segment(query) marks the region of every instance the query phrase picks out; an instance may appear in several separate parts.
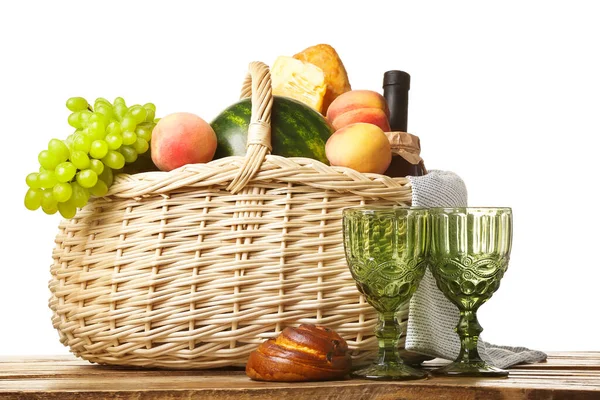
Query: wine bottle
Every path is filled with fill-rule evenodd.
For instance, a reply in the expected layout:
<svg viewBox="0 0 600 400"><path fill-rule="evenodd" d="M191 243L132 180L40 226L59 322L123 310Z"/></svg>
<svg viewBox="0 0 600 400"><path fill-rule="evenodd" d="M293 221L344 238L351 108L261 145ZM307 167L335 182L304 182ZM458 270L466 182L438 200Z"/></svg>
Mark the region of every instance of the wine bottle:
<svg viewBox="0 0 600 400"><path fill-rule="evenodd" d="M420 157L420 142L418 137L407 133L408 103L408 96L410 88L410 75L404 71L394 70L384 72L383 85L383 95L387 103L389 110L389 119L390 127L392 132L388 134L392 145L392 160L385 174L392 177L419 176L425 174L423 163Z"/></svg>
<svg viewBox="0 0 600 400"><path fill-rule="evenodd" d="M394 70L384 72L383 87L383 95L387 103L390 112L389 119L390 126L392 131L396 131L407 132L408 102L408 96L410 88L410 75L404 71Z"/></svg>

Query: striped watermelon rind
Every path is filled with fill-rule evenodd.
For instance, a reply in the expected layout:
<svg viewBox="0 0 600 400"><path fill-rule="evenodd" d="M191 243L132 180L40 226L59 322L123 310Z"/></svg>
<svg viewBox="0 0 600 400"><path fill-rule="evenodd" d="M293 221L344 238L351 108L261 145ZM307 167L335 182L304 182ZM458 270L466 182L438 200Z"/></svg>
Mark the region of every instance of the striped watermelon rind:
<svg viewBox="0 0 600 400"><path fill-rule="evenodd" d="M333 132L332 128L325 118L315 110L300 102L290 98L278 96L274 96L271 118L271 139L273 148L271 154L287 157L302 157L313 158L328 165L325 153L325 144ZM211 125L217 136L217 148L213 160L229 156L244 156L246 152L247 133L251 115L251 99L244 99L227 108L212 121Z"/></svg>

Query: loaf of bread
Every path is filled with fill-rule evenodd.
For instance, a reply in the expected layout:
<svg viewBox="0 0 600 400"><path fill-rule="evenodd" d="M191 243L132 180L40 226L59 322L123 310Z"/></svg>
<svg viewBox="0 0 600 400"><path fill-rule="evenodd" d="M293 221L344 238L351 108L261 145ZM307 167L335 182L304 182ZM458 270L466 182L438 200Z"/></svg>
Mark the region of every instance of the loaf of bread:
<svg viewBox="0 0 600 400"><path fill-rule="evenodd" d="M308 62L318 67L324 72L327 88L323 99L322 108L322 114L325 115L330 104L341 94L351 90L351 88L346 70L338 54L334 48L327 44L320 44L312 46L293 56L295 58L302 61Z"/></svg>
<svg viewBox="0 0 600 400"><path fill-rule="evenodd" d="M325 76L322 70L313 64L296 59L292 57L280 56L275 61L271 69L272 91L272 95L289 97L301 102L311 107L317 111L322 112L323 99L327 89L325 81Z"/></svg>
<svg viewBox="0 0 600 400"><path fill-rule="evenodd" d="M345 340L332 330L321 326L305 324L297 328L289 327L285 328L276 339L270 339L263 343L254 351L250 355L246 367L246 373L251 379L265 381L318 381L344 378L350 371L352 361Z"/></svg>

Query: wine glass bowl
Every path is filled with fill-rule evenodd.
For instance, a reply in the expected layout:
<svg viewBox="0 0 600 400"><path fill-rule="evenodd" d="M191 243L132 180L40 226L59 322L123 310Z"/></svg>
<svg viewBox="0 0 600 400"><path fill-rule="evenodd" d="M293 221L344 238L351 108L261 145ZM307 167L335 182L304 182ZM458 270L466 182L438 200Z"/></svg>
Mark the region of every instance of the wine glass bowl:
<svg viewBox="0 0 600 400"><path fill-rule="evenodd" d="M427 377L425 373L403 364L398 352L398 344L401 332L395 313L411 298L425 272L429 241L427 210L420 208L394 207L368 207L349 208L343 211L343 223L344 245L348 266L359 290L378 313L379 322L375 332L379 342L379 354L374 364L352 374L356 376L370 379L393 380L416 379Z"/></svg>
<svg viewBox="0 0 600 400"><path fill-rule="evenodd" d="M447 298L458 307L460 314L459 322L456 329L461 341L461 349L456 361L442 368L431 371L436 375L467 376L507 376L508 372L486 364L480 357L477 348L479 336L483 329L478 323L476 314L479 307L492 297L499 287L502 278L507 269L512 243L512 212L510 208L434 208L429 211L431 235L431 244L429 256L429 265L438 287Z"/></svg>

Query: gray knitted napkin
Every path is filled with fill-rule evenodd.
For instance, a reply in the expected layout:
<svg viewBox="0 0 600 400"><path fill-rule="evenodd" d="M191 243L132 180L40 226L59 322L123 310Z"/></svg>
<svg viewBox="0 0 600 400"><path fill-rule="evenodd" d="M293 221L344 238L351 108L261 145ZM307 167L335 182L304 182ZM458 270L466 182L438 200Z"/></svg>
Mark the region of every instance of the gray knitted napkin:
<svg viewBox="0 0 600 400"><path fill-rule="evenodd" d="M453 360L458 356L460 349L460 341L454 329L458 323L459 315L458 309L439 290L431 273L427 270L424 277L410 302L408 326L405 346L407 350L435 357ZM428 207L455 206L459 207L467 205L467 192L464 182L455 173L433 170L426 175L419 177L409 177L412 184L412 205L417 206ZM540 351L531 350L523 347L514 347L493 345L480 340L478 346L479 352L483 360L499 368L505 368L515 364L539 362L546 359L546 354Z"/></svg>

